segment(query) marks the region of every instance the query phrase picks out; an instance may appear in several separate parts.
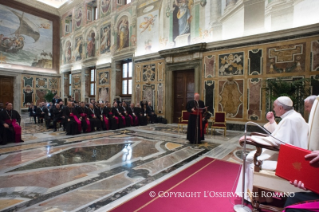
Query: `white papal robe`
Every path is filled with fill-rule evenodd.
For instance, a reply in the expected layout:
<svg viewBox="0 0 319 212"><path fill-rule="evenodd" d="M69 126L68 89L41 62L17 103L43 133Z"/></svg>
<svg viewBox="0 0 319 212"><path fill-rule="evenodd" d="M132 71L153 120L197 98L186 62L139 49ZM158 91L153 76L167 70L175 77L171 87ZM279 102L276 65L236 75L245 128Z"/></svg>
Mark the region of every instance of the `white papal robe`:
<svg viewBox="0 0 319 212"><path fill-rule="evenodd" d="M272 134L276 139L271 137L251 136L252 140L265 145L274 146L280 146L281 142L280 141L296 146L307 149L308 141L308 125L300 113L299 113L294 110L290 110L281 116L282 119L278 125L274 123L272 129L267 127L270 131L274 130ZM251 200L247 196L247 187L251 193L252 192L253 184L253 175L254 169L253 158L256 151L252 151L247 155L246 159L245 182L245 199L249 201ZM278 152L263 149L261 154L257 159L263 161L261 168L264 170L269 170L273 171L276 169L278 156ZM242 196L242 170L240 176L237 186L236 191L237 195Z"/></svg>

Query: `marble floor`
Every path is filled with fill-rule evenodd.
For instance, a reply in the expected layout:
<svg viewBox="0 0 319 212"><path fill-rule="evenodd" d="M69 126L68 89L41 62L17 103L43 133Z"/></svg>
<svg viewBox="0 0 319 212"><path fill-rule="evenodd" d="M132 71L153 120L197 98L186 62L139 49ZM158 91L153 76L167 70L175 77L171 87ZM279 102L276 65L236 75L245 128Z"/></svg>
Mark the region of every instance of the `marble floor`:
<svg viewBox="0 0 319 212"><path fill-rule="evenodd" d="M192 145L187 142L185 129L179 133L175 124L153 124L141 127L133 127L112 131L105 131L73 136L67 136L61 131L55 132L48 130L41 124L33 124L29 117L24 117L22 122L24 143L18 144L10 144L0 147L0 211L46 211L50 212L67 211L106 211L139 193L162 181L206 156L238 163L241 163L241 150L238 144L238 139L244 132L228 131L224 138L222 131L209 132L205 137L205 143L198 145Z"/></svg>

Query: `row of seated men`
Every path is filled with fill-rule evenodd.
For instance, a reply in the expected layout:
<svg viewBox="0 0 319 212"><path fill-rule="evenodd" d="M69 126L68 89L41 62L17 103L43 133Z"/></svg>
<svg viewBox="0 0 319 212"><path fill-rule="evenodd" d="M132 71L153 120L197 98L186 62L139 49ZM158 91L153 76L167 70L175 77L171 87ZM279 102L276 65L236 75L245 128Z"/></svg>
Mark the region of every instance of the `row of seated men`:
<svg viewBox="0 0 319 212"><path fill-rule="evenodd" d="M82 102L79 103L75 102L68 102L67 106L64 105L62 101L53 105L46 106L46 103L40 103L38 107L31 105L29 108L30 117L31 115L34 119L35 124L38 117L38 123L43 123L44 120L48 129L52 121L54 130L55 131L58 122L62 124L68 135L72 135L82 133L104 130L115 130L121 128L142 125L140 126L147 125L148 121L153 124L157 117L151 105L149 104L143 104L143 108L138 104L131 103L129 106L124 102L114 102L112 107L111 103L97 103L93 101L89 104Z"/></svg>

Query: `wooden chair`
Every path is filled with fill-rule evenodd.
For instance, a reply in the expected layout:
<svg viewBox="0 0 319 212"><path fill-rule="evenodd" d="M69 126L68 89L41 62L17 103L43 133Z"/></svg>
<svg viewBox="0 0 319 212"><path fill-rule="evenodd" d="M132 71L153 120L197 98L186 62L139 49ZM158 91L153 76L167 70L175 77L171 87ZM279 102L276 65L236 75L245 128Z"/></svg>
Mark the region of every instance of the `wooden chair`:
<svg viewBox="0 0 319 212"><path fill-rule="evenodd" d="M188 125L188 121L190 113L186 110L182 110L181 116L182 117L178 118L178 134L181 128L183 131L183 126L186 125Z"/></svg>
<svg viewBox="0 0 319 212"><path fill-rule="evenodd" d="M212 135L212 131L216 128L217 129L223 129L224 131L224 136L226 136L226 113L224 112L215 112L215 119L211 126L211 133Z"/></svg>

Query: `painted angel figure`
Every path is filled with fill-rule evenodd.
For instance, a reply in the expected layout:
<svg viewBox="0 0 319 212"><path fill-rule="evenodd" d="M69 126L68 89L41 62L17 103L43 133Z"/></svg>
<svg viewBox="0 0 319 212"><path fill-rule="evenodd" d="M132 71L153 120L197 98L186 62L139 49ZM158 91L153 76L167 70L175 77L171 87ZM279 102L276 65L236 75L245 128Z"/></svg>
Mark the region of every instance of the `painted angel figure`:
<svg viewBox="0 0 319 212"><path fill-rule="evenodd" d="M142 29L141 33L142 33L147 30L150 31L152 30L152 26L154 26L155 20L155 19L157 16L158 15L152 16L154 15L150 14L149 15L144 17L144 22L141 23L139 27L141 29Z"/></svg>

